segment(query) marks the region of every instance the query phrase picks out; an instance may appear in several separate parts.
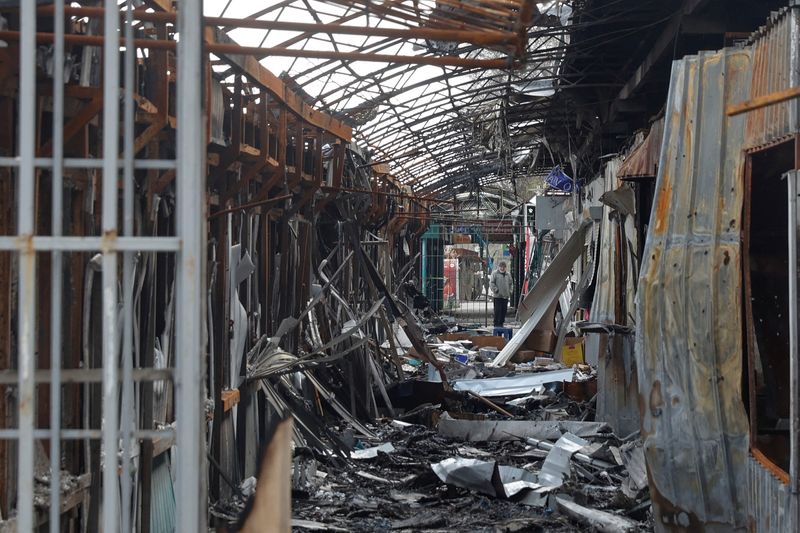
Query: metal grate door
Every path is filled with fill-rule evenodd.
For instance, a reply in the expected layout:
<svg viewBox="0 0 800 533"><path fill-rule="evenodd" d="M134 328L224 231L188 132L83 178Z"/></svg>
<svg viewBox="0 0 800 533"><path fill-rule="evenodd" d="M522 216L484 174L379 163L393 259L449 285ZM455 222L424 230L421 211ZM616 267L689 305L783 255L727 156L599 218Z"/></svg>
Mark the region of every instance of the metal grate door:
<svg viewBox="0 0 800 533"><path fill-rule="evenodd" d="M36 529L34 502L34 466L37 440L49 443L51 463L49 531L60 532L60 445L67 440L99 440L105 465L91 483L102 483L101 531L132 530L130 458L134 444L140 440L174 439L176 447L176 531L200 531L205 529L204 361L205 271L205 158L202 98L202 0L177 1L179 41L177 46L176 157L167 159L136 159L134 152L134 93L133 81L137 48L120 46L133 41L133 2L128 0L121 17L117 0L105 0L102 93L102 159L70 158L64 156L64 0L54 0L53 34L37 33L37 1L20 1L20 67L18 105L18 140L16 150L0 160L0 169L16 178L16 234L0 236L0 251L12 252L17 259L17 350L10 356L16 367L3 373L4 384L10 387L17 406L16 427L0 430L0 438L14 442L17 450L17 530L27 532ZM135 254L174 253L176 267L175 310L176 359L173 368L135 368L132 356L132 286ZM102 368L62 369L60 332L63 324L62 266L65 254L77 252L100 253L102 276L102 322L90 326L102 328ZM173 236L143 236L134 234L134 169L176 170L176 227ZM102 234L96 235L64 235L63 190L64 170L69 169L95 169L101 177ZM133 401L135 383L171 379L175 393L175 429L138 430ZM37 82L37 45L50 39L53 44L52 117L52 157L37 157L36 101L42 97ZM60 412L78 407L61 403L62 384L67 383L101 383L102 425L98 428L63 429ZM42 294L37 294L37 268L45 256L51 261L51 359L48 366L37 360L37 310ZM52 227L49 234L37 234L34 213L38 198L37 177L43 170L52 174ZM37 385L50 383L50 406L37 405ZM37 409L50 408L49 428L36 427Z"/></svg>

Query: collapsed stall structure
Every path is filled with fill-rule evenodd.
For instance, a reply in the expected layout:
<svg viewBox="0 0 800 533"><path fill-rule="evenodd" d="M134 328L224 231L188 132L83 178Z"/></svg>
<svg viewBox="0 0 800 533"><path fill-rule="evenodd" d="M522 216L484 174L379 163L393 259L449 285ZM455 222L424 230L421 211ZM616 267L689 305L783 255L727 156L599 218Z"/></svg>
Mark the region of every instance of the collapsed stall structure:
<svg viewBox="0 0 800 533"><path fill-rule="evenodd" d="M234 0L64 2L0 0L0 201L0 455L0 531L158 531L331 529L522 528L788 531L800 527L800 440L797 265L800 61L800 9L794 1L518 0L281 0L259 8ZM507 328L492 328L491 273L507 262L512 290Z"/></svg>
<svg viewBox="0 0 800 533"><path fill-rule="evenodd" d="M673 62L666 105L654 118L648 132L637 137L632 147L604 165L605 182L603 230L592 318L625 339L600 352L598 415L605 404L611 421L624 422L633 405L638 405L657 529L786 531L797 527L796 473L797 427L796 328L795 190L798 66L798 7L773 12L766 24L741 44ZM635 358L631 358L631 329L635 331ZM629 395L630 383L638 387L638 397Z"/></svg>

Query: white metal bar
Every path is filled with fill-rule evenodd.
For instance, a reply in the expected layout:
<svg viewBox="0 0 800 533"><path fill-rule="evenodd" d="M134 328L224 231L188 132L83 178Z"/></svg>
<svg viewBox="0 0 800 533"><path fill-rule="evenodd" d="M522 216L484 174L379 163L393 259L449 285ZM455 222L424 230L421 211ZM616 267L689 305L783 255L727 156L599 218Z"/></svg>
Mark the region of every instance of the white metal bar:
<svg viewBox="0 0 800 533"><path fill-rule="evenodd" d="M0 251L73 251L80 252L103 251L140 251L163 252L177 252L181 247L181 241L176 237L119 237L107 239L102 237L61 237L37 236L27 240L21 237L3 236L0 240Z"/></svg>
<svg viewBox="0 0 800 533"><path fill-rule="evenodd" d="M55 250L52 254L51 271L51 311L50 354L51 358L50 411L50 466L51 470L50 487L49 529L51 533L60 533L61 503L61 445L59 434L61 427L62 305L63 262L62 252ZM54 0L54 10L53 95L52 160L52 235L57 238L63 234L63 167L64 149L63 145L64 101L64 0Z"/></svg>
<svg viewBox="0 0 800 533"><path fill-rule="evenodd" d="M103 439L104 431L95 429L61 429L59 433L60 440L80 440L84 439L97 440ZM162 429L160 430L136 430L132 432L132 438L142 440L155 440L175 437L175 431L171 429ZM12 440L20 438L21 431L17 429L0 429L0 440ZM48 440L51 436L51 429L35 429L32 435L35 440ZM121 432L118 436L122 436Z"/></svg>
<svg viewBox="0 0 800 533"><path fill-rule="evenodd" d="M176 531L206 531L205 449L203 376L205 353L202 329L205 315L205 223L203 194L205 179L205 159L202 94L203 78L202 57L203 45L203 0L183 0L178 5L178 26L179 36L177 66L177 122L178 126L177 137L177 231L183 243L177 262L177 303L176 316L180 317L177 335L176 388L176 429L178 450L176 500L177 504Z"/></svg>
<svg viewBox="0 0 800 533"><path fill-rule="evenodd" d="M117 462L119 420L118 403L118 382L119 362L117 352L117 303L118 263L116 250L104 250L102 264L102 327L103 333L102 434L101 449L103 454L102 489L102 530L107 533L118 531L120 527ZM104 35L103 91L104 97L103 116L102 235L117 237L118 167L117 163L119 150L119 84L120 76L119 53L120 44L119 27L119 12L116 0L105 0Z"/></svg>
<svg viewBox="0 0 800 533"><path fill-rule="evenodd" d="M122 428L121 519L121 527L123 532L132 531L131 507L132 503L132 489L131 464L132 450L131 433L135 426L134 405L134 393L132 344L133 340L132 321L133 277L134 252L126 251L123 255L123 334L122 357L123 376L122 383L122 407L121 418ZM126 4L125 35L126 43L124 71L125 84L123 94L124 117L123 136L124 147L123 156L123 235L131 237L134 233L133 214L134 192L134 141L135 137L134 118L134 98L136 47L130 44L134 42L133 21L133 0L127 0Z"/></svg>
<svg viewBox="0 0 800 533"><path fill-rule="evenodd" d="M800 490L800 404L800 352L798 333L798 280L798 223L800 223L800 213L798 213L798 179L800 179L800 172L793 171L786 174L788 189L788 270L789 293L790 389L790 462L789 468L791 492L795 500Z"/></svg>
<svg viewBox="0 0 800 533"><path fill-rule="evenodd" d="M102 382L102 368L74 368L72 369L62 369L60 373L61 383L98 383ZM139 382L142 381L153 381L172 380L174 373L172 369L168 368L136 368L132 370L131 380ZM0 385L4 385L8 386L17 385L19 380L19 373L15 370L0 370ZM45 369L35 370L34 377L35 383L47 383L52 382L53 376L49 369Z"/></svg>
<svg viewBox="0 0 800 533"><path fill-rule="evenodd" d="M20 374L18 395L19 415L17 525L19 531L33 531L34 525L33 492L34 478L34 448L35 386L33 379L35 370L36 292L35 280L36 266L36 257L33 249L19 253L19 313L18 328L19 342L18 365ZM20 18L21 35L20 42L19 145L18 191L19 195L17 220L19 235L30 236L34 235L35 145L36 60L35 56L36 2L22 2Z"/></svg>
<svg viewBox="0 0 800 533"><path fill-rule="evenodd" d="M91 158L63 158L63 168L92 169L100 169L104 168L104 160ZM148 160L134 160L134 168L141 170L167 170L176 168L176 160L146 159ZM7 167L16 167L20 166L20 157L0 157L0 166ZM53 158L45 158L38 157L34 159L36 168L50 168L53 164ZM124 161L120 158L117 162L117 167L123 168Z"/></svg>

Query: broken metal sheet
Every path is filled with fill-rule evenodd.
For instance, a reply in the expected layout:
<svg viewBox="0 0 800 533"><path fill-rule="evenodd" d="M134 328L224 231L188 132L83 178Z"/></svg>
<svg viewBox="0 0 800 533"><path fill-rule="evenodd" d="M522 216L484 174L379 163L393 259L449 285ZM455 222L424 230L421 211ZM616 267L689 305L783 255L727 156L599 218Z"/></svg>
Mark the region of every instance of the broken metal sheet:
<svg viewBox="0 0 800 533"><path fill-rule="evenodd" d="M446 411L439 419L438 428L439 435L449 438L472 442L514 440L532 438L542 440L556 440L566 433L588 438L609 431L608 425L602 422L558 421L538 421L488 420L482 421L454 419Z"/></svg>
<svg viewBox="0 0 800 533"><path fill-rule="evenodd" d="M352 451L350 454L351 459L363 460L364 459L371 459L377 457L379 452L388 454L394 452L395 450L394 446L390 443L386 443L381 445L373 447Z"/></svg>
<svg viewBox="0 0 800 533"><path fill-rule="evenodd" d="M642 178L640 177L652 178L656 176L661 149L664 129L664 117L661 117L652 123L649 131L640 144L629 153L620 167L618 173L619 179Z"/></svg>
<svg viewBox="0 0 800 533"><path fill-rule="evenodd" d="M647 487L647 475L644 452L640 441L633 441L622 446L620 453L622 461L628 473L628 476L623 483L622 488L623 493L629 498L634 499L641 491Z"/></svg>
<svg viewBox="0 0 800 533"><path fill-rule="evenodd" d="M440 479L444 483L475 491L493 497L510 498L518 495L526 491L546 491L552 488L540 484L535 473L519 468L501 465L497 465L496 461L488 461L459 457L453 457L431 465L432 469Z"/></svg>
<svg viewBox="0 0 800 533"><path fill-rule="evenodd" d="M497 493L492 483L492 479L497 465L494 461L484 461L476 459L456 457L446 459L430 466L442 482L475 491L489 496L496 497Z"/></svg>
<svg viewBox="0 0 800 533"><path fill-rule="evenodd" d="M742 302L742 265L741 236L744 191L743 116L725 117L726 106L748 100L751 75L751 57L748 49L729 49L687 57L674 63L667 105L662 155L637 294L635 351L637 362L641 427L656 523L675 530L712 528L731 531L748 529L747 457L749 445L749 429L742 396Z"/></svg>
<svg viewBox="0 0 800 533"><path fill-rule="evenodd" d="M638 530L637 523L627 518L607 512L588 508L566 499L562 497L557 497L556 500L560 511L577 520L585 524L590 528L605 533L633 532Z"/></svg>
<svg viewBox="0 0 800 533"><path fill-rule="evenodd" d="M621 182L618 178L618 171L622 158L616 157L606 162L602 179L604 190L602 197L607 198L602 208L603 214L598 225L598 241L599 250L595 286L591 309L592 321L601 323L627 325L633 325L632 313L634 309L633 297L635 293L638 259L633 257L632 251L639 249L635 238L638 234L634 222L634 217L620 214L619 208L628 211L630 206L624 207L625 200L614 196L618 191ZM621 293L624 297L623 301L618 300ZM621 256L622 264L617 263ZM627 189L631 185L622 185Z"/></svg>
<svg viewBox="0 0 800 533"><path fill-rule="evenodd" d="M589 442L570 433L565 433L558 440L548 454L542 466L539 475L540 482L546 485L554 487L560 487L569 476L571 471L570 466L572 456L581 449L589 444Z"/></svg>
<svg viewBox="0 0 800 533"><path fill-rule="evenodd" d="M574 370L570 368L562 370L524 374L509 377L474 379L457 380L453 382L453 389L457 391L470 391L485 397L493 397L527 395L539 389L544 385L550 383L568 381L573 381Z"/></svg>
<svg viewBox="0 0 800 533"><path fill-rule="evenodd" d="M527 489L537 490L543 488L539 483L539 479L537 475L524 469L501 465L497 467L499 481L503 488L503 493L506 498L512 497Z"/></svg>
<svg viewBox="0 0 800 533"><path fill-rule="evenodd" d="M592 221L585 221L570 237L558 252L553 260L534 286L528 293L520 304L517 314L517 320L524 324L544 304L543 299L552 293L552 287L546 287L553 284L559 285L563 281L567 279L575 262L580 256L583 251L586 233L591 225ZM548 303L544 307L544 312L560 294L563 290L546 298Z"/></svg>
<svg viewBox="0 0 800 533"><path fill-rule="evenodd" d="M574 263L581 255L584 248L586 233L593 223L590 219L583 222L568 240L558 253L555 258L520 304L517 317L523 324L522 328L516 333L496 357L488 366L498 367L503 366L512 358L546 314L553 302L557 300L566 286Z"/></svg>
<svg viewBox="0 0 800 533"><path fill-rule="evenodd" d="M635 195L633 188L630 184L624 183L617 188L611 191L606 191L600 196L599 201L615 210L621 214L626 216L636 214Z"/></svg>
<svg viewBox="0 0 800 533"><path fill-rule="evenodd" d="M241 368L248 328L247 313L239 298L239 285L256 270L248 252L241 254L241 245L237 244L229 247L229 263L230 267L229 274L230 300L229 305L232 334L230 342L230 375L229 387L238 388L244 378L241 374Z"/></svg>

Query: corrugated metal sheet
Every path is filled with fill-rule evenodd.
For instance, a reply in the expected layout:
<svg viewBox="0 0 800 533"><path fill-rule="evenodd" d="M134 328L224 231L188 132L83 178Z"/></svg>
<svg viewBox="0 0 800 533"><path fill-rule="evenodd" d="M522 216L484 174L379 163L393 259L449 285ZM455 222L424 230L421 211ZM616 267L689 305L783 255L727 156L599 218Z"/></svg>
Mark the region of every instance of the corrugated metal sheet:
<svg viewBox="0 0 800 533"><path fill-rule="evenodd" d="M751 99L800 85L800 31L800 7L794 7L775 12L766 25L759 29L752 37L753 57ZM800 105L797 98L783 103L769 106L747 113L745 148L750 149L774 143L800 131Z"/></svg>
<svg viewBox="0 0 800 533"><path fill-rule="evenodd" d="M640 422L638 402L638 388L636 366L634 351L634 336L630 333L598 333L594 332L585 334L587 346L594 345L594 339L597 338L598 350L598 389L596 419L608 423L619 437L627 436L640 429Z"/></svg>
<svg viewBox="0 0 800 533"><path fill-rule="evenodd" d="M223 146L227 145L224 132L225 106L225 100L223 96L223 91L221 83L215 79L212 79L210 85L210 108L211 113L210 124L210 142Z"/></svg>
<svg viewBox="0 0 800 533"><path fill-rule="evenodd" d="M154 533L171 533L175 531L176 523L175 516L176 506L173 480L171 476L169 454L165 453L153 459L152 490L150 525L150 530Z"/></svg>
<svg viewBox="0 0 800 533"><path fill-rule="evenodd" d="M622 240L618 240L620 225L619 218L611 215L614 210L610 205L604 205L602 218L599 225L600 247L597 275L590 316L592 322L630 326L634 325L634 302L638 271L637 261L629 251L638 249L634 217L630 215L625 217L621 235ZM617 178L622 158L615 158L607 162L604 171L604 191L608 193L630 185ZM617 306L616 301L618 292L622 300L620 312L621 316L617 317ZM618 254L622 255L621 259L624 263L617 264ZM622 287L618 287L618 280L622 281Z"/></svg>
<svg viewBox="0 0 800 533"><path fill-rule="evenodd" d="M636 346L642 430L657 528L661 530L744 530L747 525L747 479L748 425L741 394L742 360L740 221L743 202L743 155L744 117L725 117L726 105L748 100L751 76L750 50L727 50L688 57L674 63L665 117L665 129L654 201L638 292Z"/></svg>
<svg viewBox="0 0 800 533"><path fill-rule="evenodd" d="M604 204L602 217L599 224L599 233L600 245L594 295L590 312L590 318L592 322L613 324L615 320L615 294L616 290L615 277L615 265L616 249L614 235L616 223L610 220L611 208ZM619 158L609 160L605 167L603 176L604 192L613 191L616 186L616 174L620 163Z"/></svg>
<svg viewBox="0 0 800 533"><path fill-rule="evenodd" d="M793 507L798 502L792 496L788 485L784 484L762 465L751 455L748 459L748 513L752 530L761 533L783 533L797 530L792 518L795 514Z"/></svg>
<svg viewBox="0 0 800 533"><path fill-rule="evenodd" d="M618 171L618 177L621 179L627 179L641 177L656 177L664 130L664 118L662 117L654 122L642 143L635 147L625 159Z"/></svg>

